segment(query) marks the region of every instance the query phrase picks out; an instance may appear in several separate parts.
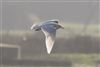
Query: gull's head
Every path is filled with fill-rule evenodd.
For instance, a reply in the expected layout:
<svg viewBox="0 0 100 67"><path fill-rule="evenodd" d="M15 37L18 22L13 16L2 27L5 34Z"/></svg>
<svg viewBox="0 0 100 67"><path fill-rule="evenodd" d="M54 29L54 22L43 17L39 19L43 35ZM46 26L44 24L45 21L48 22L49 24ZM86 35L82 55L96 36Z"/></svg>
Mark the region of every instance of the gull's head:
<svg viewBox="0 0 100 67"><path fill-rule="evenodd" d="M37 31L41 30L40 26L38 24L34 24L31 26L31 30L33 30Z"/></svg>
<svg viewBox="0 0 100 67"><path fill-rule="evenodd" d="M64 27L58 23L61 22L57 19L53 19L49 21L53 22L57 24L57 29L60 29L58 28L64 29Z"/></svg>
<svg viewBox="0 0 100 67"><path fill-rule="evenodd" d="M61 29L59 28L64 29L64 27L60 25L58 25L57 24L56 29Z"/></svg>

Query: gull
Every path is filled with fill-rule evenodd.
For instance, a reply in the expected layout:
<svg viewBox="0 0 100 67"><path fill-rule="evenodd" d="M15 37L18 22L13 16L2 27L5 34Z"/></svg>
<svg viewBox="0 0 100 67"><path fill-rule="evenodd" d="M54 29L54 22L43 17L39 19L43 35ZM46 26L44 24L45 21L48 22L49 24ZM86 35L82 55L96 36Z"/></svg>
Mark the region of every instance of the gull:
<svg viewBox="0 0 100 67"><path fill-rule="evenodd" d="M47 52L49 54L50 54L53 47L55 41L56 31L57 30L61 28L63 29L65 28L60 25L59 24L59 20L58 19L54 19L52 20L45 21L41 24L34 24L31 26L31 30L39 31L42 30L42 31L45 35L46 39L45 37L45 40Z"/></svg>

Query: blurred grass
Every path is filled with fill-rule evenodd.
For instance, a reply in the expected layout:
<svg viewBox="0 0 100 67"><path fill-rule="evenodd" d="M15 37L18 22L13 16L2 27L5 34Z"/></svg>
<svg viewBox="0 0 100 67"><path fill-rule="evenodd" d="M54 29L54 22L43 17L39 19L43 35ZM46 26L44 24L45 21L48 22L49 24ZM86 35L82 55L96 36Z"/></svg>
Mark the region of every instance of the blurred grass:
<svg viewBox="0 0 100 67"><path fill-rule="evenodd" d="M58 60L63 61L71 61L72 62L72 66L70 67L100 67L100 54L51 54L49 55L36 55L34 58L34 56L30 58L29 56L24 58L27 59L31 59L32 61L33 58L39 60L37 59L44 61L45 60L49 62L49 60L60 61ZM68 67L66 66L44 66L47 67ZM27 67L23 65L24 66L5 66L8 67ZM32 65L34 66L27 66L30 67L45 67L43 66L36 66ZM96 62L99 61L99 64ZM5 67L4 65L3 67Z"/></svg>
<svg viewBox="0 0 100 67"><path fill-rule="evenodd" d="M100 61L100 54L87 54L83 53L85 54L81 53L66 53L68 54L62 53L64 54L61 53L57 54L53 54L47 55L49 54L42 55L38 55L40 54L36 55L32 56L34 57L30 56L27 56L29 55L25 56L25 58L30 59L35 59L39 60L37 59L41 60L39 59L44 60L49 60L60 61L58 60L63 61L71 61L75 63L79 63L88 64L92 64L98 61Z"/></svg>
<svg viewBox="0 0 100 67"><path fill-rule="evenodd" d="M66 23L68 24L65 23L63 24L61 24L65 27L66 31L66 32L63 31L63 34L66 33L69 33L69 35L81 35L85 34L85 35L98 36L96 37L100 36L100 24L91 24L87 25L86 29L85 30L84 32L83 29L84 31L84 26L86 25L82 24L75 24L77 23L73 24L69 23L70 24Z"/></svg>
<svg viewBox="0 0 100 67"><path fill-rule="evenodd" d="M66 35L67 34L69 36L76 35L80 35L84 34L84 33L88 35L97 36L97 37L100 36L100 24L89 24L86 30L83 32L82 31L84 27L84 24L69 24L71 23L67 24L69 23L65 23L61 25L66 29L62 30L56 32L59 32L58 36L59 34L58 38L60 36L61 37L65 37L62 35ZM0 31L0 36L1 34L4 35L8 34L11 35L16 35L20 36L27 35L31 35L35 33L34 31L30 30L4 30Z"/></svg>
<svg viewBox="0 0 100 67"><path fill-rule="evenodd" d="M100 54L79 54L75 53L77 54L62 54L63 57L65 57L64 60L66 58L72 61L73 62L83 63L88 64L93 63L95 61L100 61Z"/></svg>
<svg viewBox="0 0 100 67"><path fill-rule="evenodd" d="M12 30L6 31L8 30L2 30L2 32L0 32L0 36L1 34L3 35L7 35L16 36L14 35L21 36L28 35L32 34L32 31L24 30Z"/></svg>
<svg viewBox="0 0 100 67"><path fill-rule="evenodd" d="M100 54L95 54L97 53L92 54L78 53L66 53L68 54L64 53L60 53L58 54L49 54L51 55L45 54L46 55L42 54L40 56L40 54L32 56L33 57L27 56L26 55L25 59L32 59L39 60L43 60L50 61L48 60L57 61L71 61L72 63L72 67L100 67Z"/></svg>
<svg viewBox="0 0 100 67"><path fill-rule="evenodd" d="M73 62L74 63L75 63L73 67L96 67L95 64L98 64L99 61L99 66L98 67L100 66L100 53L92 53L94 54L90 53L92 54L77 53L66 53L68 54L64 53L60 53L56 54L56 53L48 55L49 54L34 54L33 52L33 55L29 55L23 56L23 59L32 59L43 60L47 60L62 61L67 61L68 60ZM86 31L81 33L79 32L82 31L82 30L84 26L85 25L79 24L63 24L63 25L65 28L64 32L62 29L60 32L58 30L59 34L58 35L65 37L65 35L68 36L66 35L71 36L75 36L72 34L77 34L77 33L81 35L81 34L85 33L91 36L94 36L99 37L100 35L100 25L95 24L91 24L88 26ZM8 31L4 30L0 32L0 36L1 34L4 35L19 36L20 37L29 35L33 35L35 33L33 31L29 30L12 30Z"/></svg>

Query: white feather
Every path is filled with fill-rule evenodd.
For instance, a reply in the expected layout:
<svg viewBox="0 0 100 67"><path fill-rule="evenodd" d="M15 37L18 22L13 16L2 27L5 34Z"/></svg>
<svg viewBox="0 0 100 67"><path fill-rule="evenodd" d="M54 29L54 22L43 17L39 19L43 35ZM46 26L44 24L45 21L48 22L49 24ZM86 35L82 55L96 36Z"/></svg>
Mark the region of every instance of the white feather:
<svg viewBox="0 0 100 67"><path fill-rule="evenodd" d="M46 37L45 41L47 50L47 53L50 54L54 44L55 40L55 31L54 33L50 33L43 29L42 30L44 33Z"/></svg>

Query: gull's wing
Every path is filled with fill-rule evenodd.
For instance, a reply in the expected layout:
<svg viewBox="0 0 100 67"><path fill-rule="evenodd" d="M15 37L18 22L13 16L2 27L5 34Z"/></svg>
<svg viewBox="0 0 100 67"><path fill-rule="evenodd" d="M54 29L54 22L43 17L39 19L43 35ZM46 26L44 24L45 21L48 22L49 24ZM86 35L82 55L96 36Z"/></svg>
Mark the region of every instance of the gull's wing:
<svg viewBox="0 0 100 67"><path fill-rule="evenodd" d="M52 20L47 23L59 24L58 23L58 21L52 21Z"/></svg>
<svg viewBox="0 0 100 67"><path fill-rule="evenodd" d="M42 29L43 33L45 34L46 38L45 42L46 42L47 53L50 54L51 51L53 47L55 40L56 30L49 26L43 26Z"/></svg>
<svg viewBox="0 0 100 67"><path fill-rule="evenodd" d="M44 24L58 24L59 22L59 20L55 19L51 20L48 20L43 23Z"/></svg>

